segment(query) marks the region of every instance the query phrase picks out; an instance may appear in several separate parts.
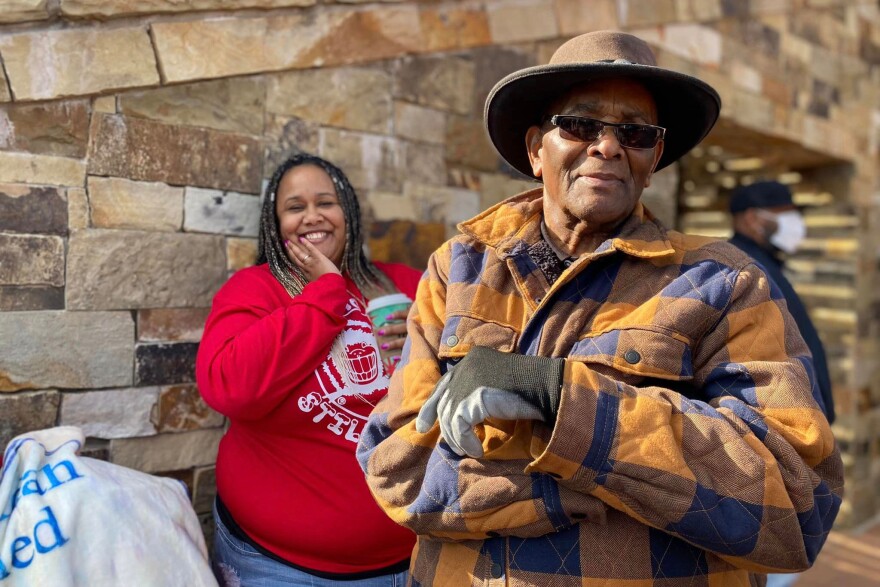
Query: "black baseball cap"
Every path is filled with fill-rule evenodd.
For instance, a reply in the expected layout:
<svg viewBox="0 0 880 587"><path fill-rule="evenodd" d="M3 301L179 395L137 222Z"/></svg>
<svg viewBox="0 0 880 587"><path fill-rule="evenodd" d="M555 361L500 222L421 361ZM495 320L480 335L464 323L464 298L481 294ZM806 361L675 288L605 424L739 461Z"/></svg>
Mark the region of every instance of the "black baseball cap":
<svg viewBox="0 0 880 587"><path fill-rule="evenodd" d="M786 185L775 181L762 181L739 187L732 193L729 204L730 212L734 214L744 211L750 208L769 208L794 205L791 191Z"/></svg>

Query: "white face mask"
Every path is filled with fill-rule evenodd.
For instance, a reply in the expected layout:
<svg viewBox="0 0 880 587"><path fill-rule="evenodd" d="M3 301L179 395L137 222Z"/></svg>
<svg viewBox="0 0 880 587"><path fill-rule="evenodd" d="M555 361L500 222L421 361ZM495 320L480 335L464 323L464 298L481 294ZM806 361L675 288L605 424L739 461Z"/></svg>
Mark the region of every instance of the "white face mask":
<svg viewBox="0 0 880 587"><path fill-rule="evenodd" d="M806 227L803 218L800 213L794 210L777 213L773 213L763 210L759 210L761 216L774 220L777 224L777 229L769 238L770 243L786 253L791 254L796 251L806 235Z"/></svg>

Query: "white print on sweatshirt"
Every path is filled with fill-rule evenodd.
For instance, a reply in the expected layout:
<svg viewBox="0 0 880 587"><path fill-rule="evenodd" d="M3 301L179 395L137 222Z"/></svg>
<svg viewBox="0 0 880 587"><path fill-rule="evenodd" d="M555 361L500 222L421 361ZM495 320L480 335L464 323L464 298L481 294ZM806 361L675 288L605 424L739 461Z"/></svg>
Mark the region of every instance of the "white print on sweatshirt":
<svg viewBox="0 0 880 587"><path fill-rule="evenodd" d="M344 350L343 365L338 364L338 359L332 351L315 372L321 390L311 392L297 401L299 407L305 414L317 410L312 422L324 424L332 434L343 435L346 440L357 443L360 433L373 406L387 391L389 380L384 368L371 324L364 310L355 298L351 298L345 307L346 326L340 336ZM351 402L349 398L359 400ZM359 407L361 412L355 411Z"/></svg>

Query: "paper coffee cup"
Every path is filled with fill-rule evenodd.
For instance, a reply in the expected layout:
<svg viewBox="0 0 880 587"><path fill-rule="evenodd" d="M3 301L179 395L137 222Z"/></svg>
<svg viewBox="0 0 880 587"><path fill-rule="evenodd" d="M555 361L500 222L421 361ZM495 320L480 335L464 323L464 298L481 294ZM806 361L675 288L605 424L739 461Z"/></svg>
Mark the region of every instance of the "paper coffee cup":
<svg viewBox="0 0 880 587"><path fill-rule="evenodd" d="M413 301L405 294L400 293L382 296L370 300L367 306L366 311L377 330L386 324L403 322L403 320L388 320L387 317L391 314L400 310L408 310ZM387 374L390 376L393 371L396 364L394 357L398 356L399 350L387 351L382 350L380 345L380 352Z"/></svg>
<svg viewBox="0 0 880 587"><path fill-rule="evenodd" d="M376 328L388 323L387 316L399 310L407 310L413 302L406 294L399 293L382 296L375 298L369 301L366 310ZM399 320L394 322L400 322Z"/></svg>

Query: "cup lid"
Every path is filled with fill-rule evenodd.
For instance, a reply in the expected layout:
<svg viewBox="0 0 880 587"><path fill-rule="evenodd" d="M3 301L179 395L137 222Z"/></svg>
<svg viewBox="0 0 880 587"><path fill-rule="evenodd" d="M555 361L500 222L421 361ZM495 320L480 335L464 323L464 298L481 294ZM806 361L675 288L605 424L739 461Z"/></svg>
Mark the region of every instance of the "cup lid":
<svg viewBox="0 0 880 587"><path fill-rule="evenodd" d="M395 294L390 294L371 299L368 304L366 310L368 313L380 308L393 305L402 304L411 304L412 300L406 295L402 293L397 293Z"/></svg>

